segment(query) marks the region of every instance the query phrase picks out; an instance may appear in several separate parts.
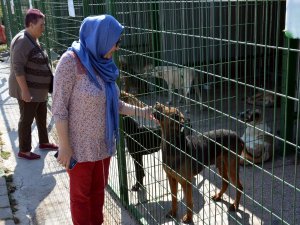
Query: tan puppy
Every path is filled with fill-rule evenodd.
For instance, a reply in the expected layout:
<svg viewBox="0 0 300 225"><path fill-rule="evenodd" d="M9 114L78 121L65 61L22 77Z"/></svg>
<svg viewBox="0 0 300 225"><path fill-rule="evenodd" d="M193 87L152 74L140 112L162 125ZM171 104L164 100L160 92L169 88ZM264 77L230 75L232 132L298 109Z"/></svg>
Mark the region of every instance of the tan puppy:
<svg viewBox="0 0 300 225"><path fill-rule="evenodd" d="M247 127L244 134L241 138L245 143L245 149L242 153L243 158L240 159L240 164L249 163L247 160L254 163L260 163L268 160L272 157L273 143L273 137L265 132L271 133L271 128L264 122L261 111L259 109L253 110L248 109L246 112L243 112L239 115L242 120L248 123Z"/></svg>
<svg viewBox="0 0 300 225"><path fill-rule="evenodd" d="M252 96L247 98L247 103L250 104L261 105L259 106L273 107L274 105L274 94L268 93L258 92L258 93ZM277 102L280 104L280 101ZM279 97L278 99L280 99Z"/></svg>

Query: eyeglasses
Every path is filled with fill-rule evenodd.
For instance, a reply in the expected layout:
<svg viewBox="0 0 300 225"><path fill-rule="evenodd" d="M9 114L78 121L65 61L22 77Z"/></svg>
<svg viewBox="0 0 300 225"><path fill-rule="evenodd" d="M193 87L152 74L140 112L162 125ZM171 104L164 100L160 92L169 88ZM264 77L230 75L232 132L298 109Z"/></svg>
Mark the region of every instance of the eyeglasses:
<svg viewBox="0 0 300 225"><path fill-rule="evenodd" d="M116 43L115 45L116 47L120 47L121 41L121 37Z"/></svg>

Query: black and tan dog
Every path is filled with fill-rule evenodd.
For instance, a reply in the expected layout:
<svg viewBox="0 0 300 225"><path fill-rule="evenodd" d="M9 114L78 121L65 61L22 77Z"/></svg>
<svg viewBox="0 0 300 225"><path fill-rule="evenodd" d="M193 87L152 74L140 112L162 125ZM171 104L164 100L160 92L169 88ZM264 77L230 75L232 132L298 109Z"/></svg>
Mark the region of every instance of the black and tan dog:
<svg viewBox="0 0 300 225"><path fill-rule="evenodd" d="M221 191L211 198L216 201L221 200L221 197L228 187L229 177L233 185L237 188L236 197L234 203L230 205L229 210L234 211L238 209L241 196L241 192L243 188L239 179L239 157L244 147L244 143L235 132L228 130L215 130L204 133L200 136L190 135L185 131L184 120L183 114L177 108L165 106L160 103L155 103L153 116L160 122L162 133L162 142L161 147L162 151L163 167L166 173L172 193L172 208L166 217L175 217L177 213L177 199L178 183L181 183L186 200L187 208L187 212L182 219L184 223L192 223L193 215L192 182L192 178L201 172L204 166L215 164L222 178L222 186Z"/></svg>
<svg viewBox="0 0 300 225"><path fill-rule="evenodd" d="M160 128L152 129L145 127L140 127L139 124L131 117L127 116L123 118L123 128L125 132L125 136L128 150L131 156L134 160L136 179L137 180L136 184L132 187L132 191L138 191L141 186L143 186L143 179L145 175L143 164L143 158L142 160L143 155L151 154L160 150L161 136L161 132Z"/></svg>
<svg viewBox="0 0 300 225"><path fill-rule="evenodd" d="M145 175L143 164L143 155L151 154L160 150L160 145L161 139L160 137L161 131L159 128L155 129L152 129L144 127L140 127L138 123L132 117L126 116L128 117L123 117L123 128L125 132L125 135L127 146L129 153L134 160L136 179L137 180L136 184L132 186L132 191L138 191L141 186L143 186L143 179ZM142 108L148 106L143 102L141 101L133 95L124 91L120 91L120 99L129 104L137 106Z"/></svg>

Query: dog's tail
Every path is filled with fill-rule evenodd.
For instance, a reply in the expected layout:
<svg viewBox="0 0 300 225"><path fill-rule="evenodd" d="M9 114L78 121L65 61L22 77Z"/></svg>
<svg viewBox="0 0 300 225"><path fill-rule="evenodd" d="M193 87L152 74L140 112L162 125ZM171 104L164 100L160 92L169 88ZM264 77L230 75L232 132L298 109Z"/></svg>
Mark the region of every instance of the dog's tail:
<svg viewBox="0 0 300 225"><path fill-rule="evenodd" d="M237 143L238 147L237 146L238 150L237 148L238 155L242 158L239 159L239 164L242 165L244 164L245 159L248 159L249 160L253 158L253 156L249 154L246 148L245 142L240 138L242 137L238 137Z"/></svg>

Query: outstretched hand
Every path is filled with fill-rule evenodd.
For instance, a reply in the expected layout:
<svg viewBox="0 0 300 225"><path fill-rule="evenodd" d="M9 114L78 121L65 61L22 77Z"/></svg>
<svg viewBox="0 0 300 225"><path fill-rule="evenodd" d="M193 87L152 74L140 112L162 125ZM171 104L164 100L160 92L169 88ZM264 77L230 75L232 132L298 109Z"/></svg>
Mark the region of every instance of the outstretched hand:
<svg viewBox="0 0 300 225"><path fill-rule="evenodd" d="M139 116L144 117L147 119L153 120L155 123L159 124L159 122L153 115L154 110L152 106L145 106L147 107L143 107L141 111L141 115Z"/></svg>

